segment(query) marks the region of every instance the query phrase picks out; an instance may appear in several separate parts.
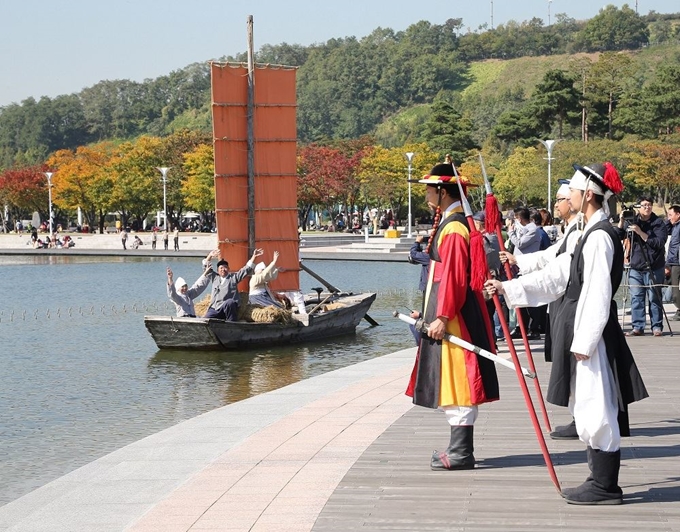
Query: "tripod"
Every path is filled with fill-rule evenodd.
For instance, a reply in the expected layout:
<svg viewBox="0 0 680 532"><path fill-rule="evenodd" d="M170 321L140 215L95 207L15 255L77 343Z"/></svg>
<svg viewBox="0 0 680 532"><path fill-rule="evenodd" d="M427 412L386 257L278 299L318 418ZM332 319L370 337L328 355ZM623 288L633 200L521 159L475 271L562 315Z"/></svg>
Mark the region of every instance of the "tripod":
<svg viewBox="0 0 680 532"><path fill-rule="evenodd" d="M645 263L645 268L644 272L647 272L653 277L653 272L647 247L644 242L638 243L637 244L635 234L629 231L628 236L630 243L629 258L632 257L636 244L639 248ZM668 330L672 337L673 333L667 314L663 305L663 299L661 289L654 279L652 278L650 283L645 283L643 286L646 294L650 288L658 300L658 304L661 310L664 319L665 319ZM624 286L624 297L622 321L622 327L625 316L625 305L627 288L630 286L630 267L625 269L626 282ZM650 319L651 317L651 311L652 301L650 296ZM631 299L632 302L632 294Z"/></svg>

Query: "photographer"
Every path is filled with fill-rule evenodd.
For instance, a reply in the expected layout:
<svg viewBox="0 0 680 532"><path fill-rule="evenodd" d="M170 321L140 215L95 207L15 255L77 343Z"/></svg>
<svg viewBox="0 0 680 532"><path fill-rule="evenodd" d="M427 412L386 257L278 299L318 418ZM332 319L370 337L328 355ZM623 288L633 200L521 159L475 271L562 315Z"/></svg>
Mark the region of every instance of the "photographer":
<svg viewBox="0 0 680 532"><path fill-rule="evenodd" d="M631 305L632 331L625 333L629 336L643 336L646 320L645 302L648 298L651 327L654 336L661 336L663 328L663 312L660 285L664 283L665 245L667 237L667 231L663 220L652 212L653 201L648 197L642 197L640 201L639 212L631 217L629 212L623 211L618 224L620 238L629 240L629 277L631 296Z"/></svg>

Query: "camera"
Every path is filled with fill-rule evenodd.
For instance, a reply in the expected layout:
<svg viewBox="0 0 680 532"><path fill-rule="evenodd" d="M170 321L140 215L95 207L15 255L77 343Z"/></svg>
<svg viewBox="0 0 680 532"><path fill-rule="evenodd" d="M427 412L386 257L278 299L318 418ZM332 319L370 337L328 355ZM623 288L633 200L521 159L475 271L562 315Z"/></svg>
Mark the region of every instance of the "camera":
<svg viewBox="0 0 680 532"><path fill-rule="evenodd" d="M634 208L638 208L640 207L635 205L631 206L627 206L624 204L622 204L623 209L621 212L620 216L625 221L629 223L634 223L636 214Z"/></svg>

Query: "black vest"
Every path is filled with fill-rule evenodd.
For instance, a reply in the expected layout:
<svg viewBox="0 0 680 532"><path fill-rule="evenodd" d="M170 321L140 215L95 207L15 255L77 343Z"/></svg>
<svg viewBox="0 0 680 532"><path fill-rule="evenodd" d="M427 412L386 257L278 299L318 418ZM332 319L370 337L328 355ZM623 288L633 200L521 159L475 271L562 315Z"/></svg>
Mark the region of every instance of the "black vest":
<svg viewBox="0 0 680 532"><path fill-rule="evenodd" d="M644 398L648 395L618 321L617 305L613 298L620 285L623 275L623 248L616 231L607 219L596 224L581 239L575 250L572 258L569 281L564 295L560 301L554 321L552 354L553 363L547 396L548 402L562 406L568 406L571 377L576 361L570 349L573 339L576 308L582 289L584 265L583 248L590 235L599 230L607 231L615 247L610 278L612 289L609 317L603 333L608 358L616 385L620 412L625 413L627 404ZM627 416L619 415L621 435L628 435Z"/></svg>

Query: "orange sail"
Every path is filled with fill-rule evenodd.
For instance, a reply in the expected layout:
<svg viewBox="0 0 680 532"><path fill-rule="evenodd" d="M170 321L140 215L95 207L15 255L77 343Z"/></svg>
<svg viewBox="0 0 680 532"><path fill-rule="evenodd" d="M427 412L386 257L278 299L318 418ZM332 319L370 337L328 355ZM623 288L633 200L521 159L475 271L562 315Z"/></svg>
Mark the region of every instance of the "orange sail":
<svg viewBox="0 0 680 532"><path fill-rule="evenodd" d="M253 135L252 141L254 161L254 211L248 212L248 69L242 64L213 62L211 66L217 233L220 249L232 269L237 269L244 265L252 252L249 248L249 217L254 217L255 247L264 249L264 255L258 259L268 264L272 259L274 251L279 251L278 267L285 269L271 285L274 290L299 290L299 244L297 206L296 125L296 69L283 67L254 67Z"/></svg>

